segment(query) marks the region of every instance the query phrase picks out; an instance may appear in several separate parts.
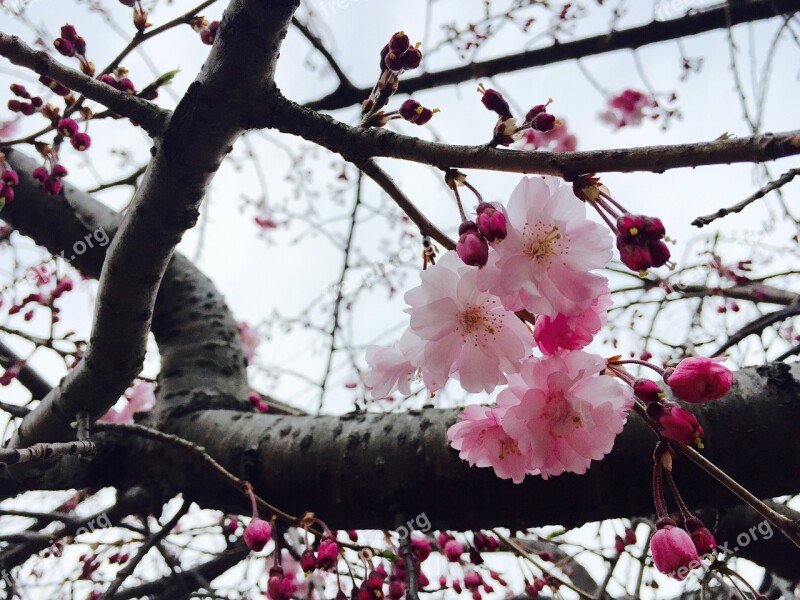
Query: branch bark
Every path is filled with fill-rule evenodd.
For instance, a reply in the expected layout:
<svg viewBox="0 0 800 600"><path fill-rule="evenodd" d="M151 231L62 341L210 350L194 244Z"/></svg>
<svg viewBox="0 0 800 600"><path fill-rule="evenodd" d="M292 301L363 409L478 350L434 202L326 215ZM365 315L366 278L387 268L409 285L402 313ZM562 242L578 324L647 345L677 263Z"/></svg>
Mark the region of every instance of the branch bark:
<svg viewBox="0 0 800 600"><path fill-rule="evenodd" d="M563 153L539 151L517 151L494 148L488 145L466 146L435 143L377 128L364 129L352 127L283 98L277 90L271 89L255 107L267 106L268 110L254 109L245 117L248 127L267 127L298 136L322 146L357 164L368 158L387 157L428 164L438 168L468 168L520 173L546 174L560 176L568 180L585 173L650 171L659 174L671 169L708 165L747 162L757 163L800 154L800 130L787 132L688 144Z"/></svg>
<svg viewBox="0 0 800 600"><path fill-rule="evenodd" d="M74 414L85 411L95 418L103 414L125 389L141 368L158 288L177 244L184 232L196 222L199 206L208 184L235 140L242 132L238 115L260 89L272 83L280 45L299 0L273 0L269 2L250 0L231 0L221 23L215 43L202 70L177 107L162 138L158 139L142 183L108 251L101 275L91 340L83 359L20 425L10 447L26 446L41 441L63 441L71 435L68 424Z"/></svg>
<svg viewBox="0 0 800 600"><path fill-rule="evenodd" d="M783 14L790 14L798 10L797 0L755 0L735 3L731 2L666 21L653 21L645 25L564 43L556 42L551 46L435 72L427 73L401 81L400 93L408 94L443 86L456 84L478 78L520 71L525 69L627 49L634 49L657 43L699 34L743 23L767 19ZM318 100L307 103L308 107L317 110L333 110L347 107L361 102L369 95L371 88L353 88L342 84L332 93Z"/></svg>

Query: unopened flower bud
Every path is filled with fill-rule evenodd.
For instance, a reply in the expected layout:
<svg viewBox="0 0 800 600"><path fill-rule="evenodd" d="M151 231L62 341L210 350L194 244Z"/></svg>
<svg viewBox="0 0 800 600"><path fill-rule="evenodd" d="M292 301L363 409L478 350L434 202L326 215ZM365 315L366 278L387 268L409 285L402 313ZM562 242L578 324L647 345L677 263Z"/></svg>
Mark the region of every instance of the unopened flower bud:
<svg viewBox="0 0 800 600"><path fill-rule="evenodd" d="M542 132L546 132L552 130L555 125L556 119L551 113L543 112L538 114L532 119L531 124L532 129Z"/></svg>
<svg viewBox="0 0 800 600"><path fill-rule="evenodd" d="M53 42L54 46L60 54L67 57L71 57L75 55L75 47L74 43L69 40L62 38L58 38Z"/></svg>
<svg viewBox="0 0 800 600"><path fill-rule="evenodd" d="M481 202L477 207L476 211L477 215L476 221L477 227L482 236L489 242L494 243L501 241L507 237L507 222L504 214L489 203Z"/></svg>
<svg viewBox="0 0 800 600"><path fill-rule="evenodd" d="M482 96L481 101L486 108L496 113L504 119L510 119L512 116L509 105L500 92L492 89L483 88L479 88L479 91L482 91Z"/></svg>
<svg viewBox="0 0 800 600"><path fill-rule="evenodd" d="M410 47L402 54L403 64L403 69L408 70L412 70L418 68L421 63L423 55L422 54L418 47Z"/></svg>
<svg viewBox="0 0 800 600"><path fill-rule="evenodd" d="M717 547L716 541L712 533L705 527L700 519L695 517L691 517L686 520L686 526L696 550L701 557L712 553Z"/></svg>
<svg viewBox="0 0 800 600"><path fill-rule="evenodd" d="M403 31L399 31L392 36L388 44L391 51L396 52L401 54L405 52L410 46L410 41L408 36Z"/></svg>
<svg viewBox="0 0 800 600"><path fill-rule="evenodd" d="M488 245L485 238L481 235L476 224L470 221L464 221L459 228L459 239L457 243L456 250L459 257L466 265L481 267L485 266L488 260Z"/></svg>
<svg viewBox="0 0 800 600"><path fill-rule="evenodd" d="M246 545L254 552L260 552L271 539L272 529L270 525L267 521L257 518L253 518L245 529L244 536Z"/></svg>
<svg viewBox="0 0 800 600"><path fill-rule="evenodd" d="M91 143L91 139L89 135L82 132L78 132L73 134L70 140L71 144L73 148L79 151L85 151L90 147Z"/></svg>
<svg viewBox="0 0 800 600"><path fill-rule="evenodd" d="M636 397L646 403L657 402L664 397L664 395L661 389L656 383L651 380L643 379L637 379L633 385L633 390Z"/></svg>
<svg viewBox="0 0 800 600"><path fill-rule="evenodd" d="M73 119L69 118L63 118L58 122L57 129L58 133L63 136L68 138L74 135L79 132L79 128L77 123Z"/></svg>

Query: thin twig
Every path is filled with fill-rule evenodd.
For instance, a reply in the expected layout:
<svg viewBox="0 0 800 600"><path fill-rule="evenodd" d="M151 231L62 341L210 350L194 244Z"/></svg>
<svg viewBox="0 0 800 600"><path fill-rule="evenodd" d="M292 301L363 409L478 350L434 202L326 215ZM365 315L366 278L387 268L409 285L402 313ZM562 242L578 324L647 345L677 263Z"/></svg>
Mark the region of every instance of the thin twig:
<svg viewBox="0 0 800 600"><path fill-rule="evenodd" d="M72 441L70 442L39 443L29 447L17 449L0 448L0 464L10 465L19 464L42 460L53 457L61 456L76 455L89 457L94 455L96 452L95 444L91 441Z"/></svg>
<svg viewBox="0 0 800 600"><path fill-rule="evenodd" d="M736 204L727 208L722 208L714 213L696 218L691 224L697 227L702 227L709 224L718 219L734 213L738 213L755 201L780 188L787 184L800 174L800 169L791 169L750 196Z"/></svg>

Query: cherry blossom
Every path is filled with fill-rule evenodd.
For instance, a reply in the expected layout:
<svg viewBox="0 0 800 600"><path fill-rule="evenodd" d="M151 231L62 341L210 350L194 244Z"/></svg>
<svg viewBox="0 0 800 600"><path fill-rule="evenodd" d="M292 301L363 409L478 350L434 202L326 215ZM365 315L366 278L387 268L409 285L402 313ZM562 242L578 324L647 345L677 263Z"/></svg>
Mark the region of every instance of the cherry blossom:
<svg viewBox="0 0 800 600"><path fill-rule="evenodd" d="M689 534L676 526L674 522L665 518L659 520L657 531L652 535L650 543L653 562L657 569L662 573L667 574L679 581L685 579L691 569L701 566L701 562L694 544Z"/></svg>
<svg viewBox="0 0 800 600"><path fill-rule="evenodd" d="M497 476L504 479L511 479L516 483L523 482L530 460L530 452L521 452L517 442L502 429L502 416L509 407L494 407L470 405L461 413L459 422L448 429L448 437L453 447L458 450L460 458L469 462L470 466L485 467L493 467Z"/></svg>
<svg viewBox="0 0 800 600"><path fill-rule="evenodd" d="M554 124L553 128L548 131L538 131L534 129L526 129L522 133L520 149L529 151L534 150L547 150L557 152L574 152L577 148L577 138L568 129L565 119L557 119Z"/></svg>
<svg viewBox="0 0 800 600"><path fill-rule="evenodd" d="M630 388L620 384L611 377L600 374L607 362L602 357L579 351L565 353L526 360L518 374L509 376L509 387L500 393L497 400L498 406L508 408L502 418L502 429L517 442L518 451L529 456L528 472L541 474L545 478L567 471L582 474L587 470L592 460L599 460L610 451L617 435L622 431L633 397Z"/></svg>
<svg viewBox="0 0 800 600"><path fill-rule="evenodd" d="M366 351L366 360L369 368L364 377L364 384L374 399L389 397L393 391L397 390L406 395L411 394L410 385L417 370L402 353L399 342L389 347L369 346Z"/></svg>
<svg viewBox="0 0 800 600"><path fill-rule="evenodd" d="M617 129L631 125L639 125L647 115L644 109L654 107L654 100L647 95L639 91L630 89L627 89L609 100L609 106L607 110L603 111L600 115L601 120L609 124L614 125Z"/></svg>
<svg viewBox="0 0 800 600"><path fill-rule="evenodd" d="M587 219L585 205L575 197L571 187L552 177L538 178L523 178L512 194L507 209L509 225L508 234L503 242L494 246L487 265L477 276L479 288L497 295L508 310L525 310L554 317L558 315L577 316L590 307L607 288L606 279L590 271L606 266L612 255L612 240L607 230L598 224Z"/></svg>
<svg viewBox="0 0 800 600"><path fill-rule="evenodd" d="M404 353L412 365L420 367L425 384L432 391L439 389L450 376L457 378L464 389L470 392L491 391L498 385L506 382L505 373L515 372L524 358L531 352L533 341L530 331L514 313L504 309L499 300L491 294L479 291L476 280L480 271L462 264L455 252L448 252L432 267L421 273L421 284L406 293L405 298L410 307L407 311L410 315L410 330L418 339L417 343L410 339Z"/></svg>
<svg viewBox="0 0 800 600"><path fill-rule="evenodd" d="M242 321L238 323L240 335L242 341L246 363L250 364L255 356L256 351L261 341L260 336L257 329L252 327L246 321Z"/></svg>
<svg viewBox="0 0 800 600"><path fill-rule="evenodd" d="M536 320L534 331L534 336L540 350L545 354L554 354L560 349L574 350L581 349L588 345L606 322L608 310L612 304L610 293L606 284L606 289L603 294L596 298L585 312L572 317L561 314L552 317L545 315L540 315Z"/></svg>
<svg viewBox="0 0 800 600"><path fill-rule="evenodd" d="M152 382L137 380L133 386L126 391L125 396L127 403L120 409L112 408L99 420L106 422L119 424L134 423L134 414L141 412L149 412L156 405L155 386Z"/></svg>

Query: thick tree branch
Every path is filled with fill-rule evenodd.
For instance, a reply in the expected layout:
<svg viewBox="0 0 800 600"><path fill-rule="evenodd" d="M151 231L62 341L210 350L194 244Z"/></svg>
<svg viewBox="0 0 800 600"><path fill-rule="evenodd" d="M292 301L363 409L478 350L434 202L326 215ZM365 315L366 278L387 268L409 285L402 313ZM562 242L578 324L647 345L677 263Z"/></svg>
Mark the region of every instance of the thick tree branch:
<svg viewBox="0 0 800 600"><path fill-rule="evenodd" d="M116 89L102 82L61 64L45 52L31 48L17 37L0 32L0 54L16 65L28 68L40 75L49 77L69 88L76 91L139 124L153 137L158 137L163 133L167 125L170 113L146 100Z"/></svg>
<svg viewBox="0 0 800 600"><path fill-rule="evenodd" d="M20 425L11 446L18 447L42 441L62 441L70 435L68 423L72 415L85 410L96 419L111 406L141 368L158 288L176 246L184 232L196 222L199 206L207 186L233 142L242 132L238 116L243 107L250 103L257 90L272 84L279 48L298 0L273 0L265 3L252 0L232 0L226 11L210 54L202 70L177 107L163 136L157 144L141 185L109 249L100 280L91 341L83 359Z"/></svg>
<svg viewBox="0 0 800 600"><path fill-rule="evenodd" d="M389 157L427 164L440 168L468 168L510 172L557 175L569 179L587 173L646 171L660 173L670 169L742 162L757 163L800 154L800 131L668 146L660 146L564 153L537 151L518 151L498 149L488 145L464 146L435 143L377 128L364 129L352 127L283 98L273 88L259 105L270 107L260 115L251 113L247 124L252 127L268 127L299 136L329 149L356 163L372 157Z"/></svg>
<svg viewBox="0 0 800 600"><path fill-rule="evenodd" d="M488 77L590 56L626 49L635 49L652 44L694 35L743 23L767 19L783 14L791 14L799 9L797 0L749 0L742 2L731 2L666 21L655 21L641 26L583 39L561 43L557 42L550 46L418 76L402 80L399 92L408 94L433 88L460 83L481 77ZM371 88L356 89L343 85L322 99L308 103L308 107L317 110L332 110L347 107L361 102L369 95Z"/></svg>

